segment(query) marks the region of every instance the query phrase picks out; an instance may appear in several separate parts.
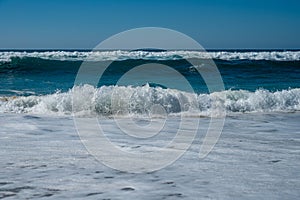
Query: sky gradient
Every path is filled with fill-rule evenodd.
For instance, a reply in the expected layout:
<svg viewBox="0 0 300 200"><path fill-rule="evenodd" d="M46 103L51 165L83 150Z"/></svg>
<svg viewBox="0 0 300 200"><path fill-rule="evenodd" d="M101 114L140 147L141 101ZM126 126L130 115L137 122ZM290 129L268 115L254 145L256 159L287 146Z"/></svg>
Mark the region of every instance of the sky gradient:
<svg viewBox="0 0 300 200"><path fill-rule="evenodd" d="M186 34L199 42L206 49L241 49L245 48L256 49L268 49L272 48L285 49L300 48L300 1L294 0L208 0L160 1L156 0L147 1L127 0L112 1L106 0L102 1L82 0L54 0L50 1L26 0L0 0L0 49L65 49L92 48L105 39L117 33L133 28L153 26L173 29Z"/></svg>

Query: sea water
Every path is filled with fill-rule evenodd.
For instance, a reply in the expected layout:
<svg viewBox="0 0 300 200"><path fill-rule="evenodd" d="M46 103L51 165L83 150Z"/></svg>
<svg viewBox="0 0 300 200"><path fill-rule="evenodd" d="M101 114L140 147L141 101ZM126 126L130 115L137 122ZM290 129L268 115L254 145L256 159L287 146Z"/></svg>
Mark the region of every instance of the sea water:
<svg viewBox="0 0 300 200"><path fill-rule="evenodd" d="M164 52L138 51L0 51L0 145L0 197L25 198L40 198L44 197L61 198L129 199L133 198L144 199L197 199L201 198L226 199L254 198L275 199L299 199L300 176L298 167L300 160L300 131L299 127L300 113L300 51L270 51L211 51L207 52L187 51L168 51ZM182 157L174 163L158 171L139 174L123 172L107 167L93 157L81 143L74 124L73 116L84 118L99 118L102 126L109 130L107 137L124 151L142 152L156 150L172 139L178 128L178 124L183 116L190 124L199 120L199 127L192 145ZM117 81L122 75L135 66L154 62L170 66L182 74L193 85L194 93L182 90L170 76L171 88L149 82L139 85L117 85ZM133 117L137 124L146 123L153 104L160 104L165 111L162 116L156 115L153 120L158 123L167 115L168 121L160 135L151 140L132 140L120 132L120 127L115 123L114 117L129 122ZM200 159L198 154L211 117L220 117L218 109L221 103L227 114L223 131L217 144L207 157ZM208 70L202 66L193 66L185 60L194 58L204 60L212 58L221 73L224 82L225 90L210 93L198 70ZM103 62L114 61L97 85L73 85L82 62ZM73 98L78 98L77 104L73 105ZM186 107L180 107L179 102L183 102Z"/></svg>

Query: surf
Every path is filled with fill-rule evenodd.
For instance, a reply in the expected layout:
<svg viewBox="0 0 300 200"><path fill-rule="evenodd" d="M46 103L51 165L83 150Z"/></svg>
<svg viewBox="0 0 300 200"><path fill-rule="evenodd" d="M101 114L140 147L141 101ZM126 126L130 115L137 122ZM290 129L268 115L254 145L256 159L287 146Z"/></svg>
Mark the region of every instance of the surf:
<svg viewBox="0 0 300 200"><path fill-rule="evenodd" d="M152 87L149 84L137 87L129 86L103 86L98 88L88 85L76 86L66 92L57 92L52 94L36 96L38 95L5 97L0 97L0 113L20 113L43 114L68 115L74 114L82 117L103 116L109 117L114 116L138 116L149 115L152 106L158 104L162 106L167 115L202 116L212 116L220 112L224 107L227 113L252 113L275 112L295 112L300 110L300 88L291 89L272 92L264 89L259 89L253 92L245 90L229 90L207 94L200 94L190 93L174 89L166 89L158 86ZM73 104L73 98L76 98L76 104Z"/></svg>

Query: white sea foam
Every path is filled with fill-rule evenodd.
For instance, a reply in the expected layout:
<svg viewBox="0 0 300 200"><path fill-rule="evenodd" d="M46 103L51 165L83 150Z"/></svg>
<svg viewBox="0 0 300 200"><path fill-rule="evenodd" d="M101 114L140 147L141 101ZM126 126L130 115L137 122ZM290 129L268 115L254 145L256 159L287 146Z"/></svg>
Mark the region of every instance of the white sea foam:
<svg viewBox="0 0 300 200"><path fill-rule="evenodd" d="M211 52L191 51L185 51L181 50L175 51L153 52L149 51L130 51L118 50L116 51L94 51L90 52L76 51L55 51L33 52L28 52L4 51L0 52L0 62L10 62L13 57L17 57L22 58L26 57L47 59L51 60L72 61L97 61L116 60L137 59L160 60L167 60L188 59L194 58L205 59L237 60L243 59L254 60L263 60L286 61L300 61L300 51L254 51L248 52L216 51Z"/></svg>
<svg viewBox="0 0 300 200"><path fill-rule="evenodd" d="M260 89L253 92L242 90L230 90L208 94L194 94L172 89L152 88L147 85L142 87L120 86L103 86L98 88L88 85L77 86L66 92L59 92L52 94L41 96L0 97L0 113L23 113L46 114L67 115L74 114L82 116L112 116L147 115L152 113L153 105L160 105L166 110L162 113L158 112L153 114L158 115L162 114L175 115L182 114L185 116L205 116L218 115L221 109L225 108L227 112L232 113L259 112L272 112L276 111L291 112L300 110L300 88L271 92L267 90ZM74 97L74 104L72 107L72 101Z"/></svg>

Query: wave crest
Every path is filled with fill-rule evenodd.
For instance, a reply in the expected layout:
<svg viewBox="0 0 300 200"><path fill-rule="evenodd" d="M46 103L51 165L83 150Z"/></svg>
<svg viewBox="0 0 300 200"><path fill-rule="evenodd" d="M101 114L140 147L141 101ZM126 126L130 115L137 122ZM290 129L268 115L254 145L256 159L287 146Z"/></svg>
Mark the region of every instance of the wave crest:
<svg viewBox="0 0 300 200"><path fill-rule="evenodd" d="M153 51L131 51L118 50L114 51L40 51L31 52L9 51L0 51L0 62L10 62L14 57L23 58L29 57L32 58L38 58L50 60L71 61L105 61L134 59L155 60L167 60L190 59L194 58L203 59L209 59L232 60L260 60L283 61L300 61L300 51L248 51L244 52L232 51L212 51L208 52L200 51L188 51L184 50L168 51L163 51L159 52Z"/></svg>
<svg viewBox="0 0 300 200"><path fill-rule="evenodd" d="M158 87L154 88L147 85L141 87L121 86L104 86L97 88L90 85L85 85L74 87L67 92L59 92L52 94L42 96L0 97L0 113L21 113L48 114L69 115L73 113L80 116L111 116L146 115L153 114L153 109L155 105L159 105L164 111L158 110L154 111L154 114L160 115L174 115L183 114L186 116L211 116L220 113L220 110L225 108L226 112L233 113L258 112L272 112L276 111L288 112L300 110L300 88L271 92L267 90L260 89L253 92L242 90L229 90L207 94L200 94L198 95L173 89L165 89ZM74 105L71 104L74 99Z"/></svg>

